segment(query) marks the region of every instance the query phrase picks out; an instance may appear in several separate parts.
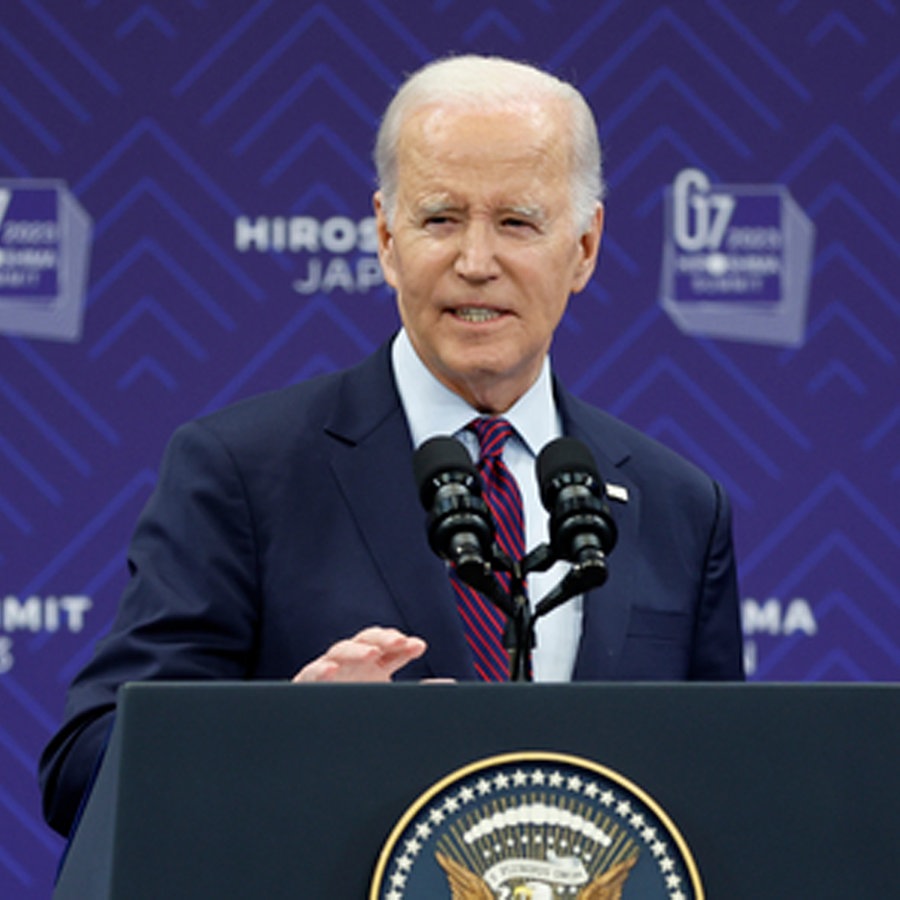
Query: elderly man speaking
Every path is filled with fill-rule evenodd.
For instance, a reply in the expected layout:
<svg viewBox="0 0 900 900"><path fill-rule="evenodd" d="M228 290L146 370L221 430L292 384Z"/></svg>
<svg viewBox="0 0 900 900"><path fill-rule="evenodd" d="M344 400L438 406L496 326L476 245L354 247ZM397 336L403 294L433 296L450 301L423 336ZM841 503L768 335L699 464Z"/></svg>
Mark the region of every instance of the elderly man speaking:
<svg viewBox="0 0 900 900"><path fill-rule="evenodd" d="M574 437L587 447L610 491L609 509L618 537L606 584L568 601L538 621L532 668L536 681L738 679L744 676L729 503L720 485L671 451L568 393L554 377L549 359L553 336L572 295L584 289L595 269L603 223L601 160L595 123L585 99L571 86L526 64L467 55L433 62L405 81L386 111L376 142L379 188L374 197L381 266L397 298L402 330L359 366L242 402L176 430L165 455L157 487L138 523L129 552L131 578L112 629L70 689L64 725L43 754L41 772L47 821L68 833L111 726L118 688L124 681L171 679L406 680L504 678L501 611L462 584L429 547L424 514L410 468L414 450L434 435L456 436L485 474L485 494L514 555L547 541L547 524L534 471L535 456L560 435ZM527 596L538 600L560 578L561 564L528 577Z"/></svg>

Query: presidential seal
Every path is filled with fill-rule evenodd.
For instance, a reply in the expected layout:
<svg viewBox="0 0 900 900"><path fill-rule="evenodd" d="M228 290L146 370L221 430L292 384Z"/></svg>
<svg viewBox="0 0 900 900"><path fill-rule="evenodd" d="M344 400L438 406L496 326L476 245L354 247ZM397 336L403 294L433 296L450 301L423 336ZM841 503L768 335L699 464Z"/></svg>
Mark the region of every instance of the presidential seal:
<svg viewBox="0 0 900 900"><path fill-rule="evenodd" d="M575 756L540 752L522 752L483 759L458 770L430 788L412 804L391 833L378 860L368 900L586 900L704 900L696 865L683 839L665 813L645 792L614 771Z"/></svg>

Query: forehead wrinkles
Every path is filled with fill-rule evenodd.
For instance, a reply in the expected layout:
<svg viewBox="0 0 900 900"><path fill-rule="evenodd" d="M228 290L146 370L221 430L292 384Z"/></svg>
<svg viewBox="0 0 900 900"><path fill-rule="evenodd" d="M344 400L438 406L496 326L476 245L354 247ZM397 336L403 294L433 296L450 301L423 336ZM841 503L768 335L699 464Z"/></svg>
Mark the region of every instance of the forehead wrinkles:
<svg viewBox="0 0 900 900"><path fill-rule="evenodd" d="M466 208L471 204L495 210L547 215L549 205L558 206L554 195L561 187L565 191L564 204L569 200L569 191L565 189L571 177L571 168L567 152L570 142L566 133L560 129L560 117L528 106L527 111L503 109L487 114L480 110L434 108L416 111L406 122L398 150L399 193L404 206L431 211Z"/></svg>
<svg viewBox="0 0 900 900"><path fill-rule="evenodd" d="M541 178L568 177L571 173L572 152L570 131L565 128L566 112L557 103L547 108L530 103L490 109L473 108L469 106L431 106L412 111L401 128L397 156L400 177L444 174L476 178L481 173L490 178L518 172L531 173Z"/></svg>

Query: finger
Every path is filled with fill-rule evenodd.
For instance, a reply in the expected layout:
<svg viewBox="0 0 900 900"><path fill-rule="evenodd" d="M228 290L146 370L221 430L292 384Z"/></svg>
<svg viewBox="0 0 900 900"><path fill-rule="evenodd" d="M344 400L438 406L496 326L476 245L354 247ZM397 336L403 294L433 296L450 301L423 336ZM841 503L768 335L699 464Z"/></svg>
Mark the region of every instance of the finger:
<svg viewBox="0 0 900 900"><path fill-rule="evenodd" d="M387 681L390 676L390 670L385 670L381 665L382 654L379 647L353 639L340 641L333 645L320 657L303 667L293 680L298 683L321 682L360 682Z"/></svg>
<svg viewBox="0 0 900 900"><path fill-rule="evenodd" d="M331 646L324 654L303 667L293 680L303 682L339 680L345 669L354 669L374 663L379 658L380 652L378 648L370 644L365 644L352 640L343 640Z"/></svg>
<svg viewBox="0 0 900 900"><path fill-rule="evenodd" d="M334 661L341 665L352 665L362 663L371 663L381 658L384 653L383 648L377 644L361 640L356 637L340 641L331 646L322 657Z"/></svg>
<svg viewBox="0 0 900 900"><path fill-rule="evenodd" d="M396 671L424 653L427 648L425 641L419 638L409 637L396 629L375 626L363 630L352 638L340 641L331 646L323 655L305 666L293 678L294 682L336 681L345 682L388 681Z"/></svg>
<svg viewBox="0 0 900 900"><path fill-rule="evenodd" d="M377 655L370 659L364 656L359 658L346 658L342 661L321 657L303 667L292 679L294 683L371 682L389 681L390 675L378 662Z"/></svg>
<svg viewBox="0 0 900 900"><path fill-rule="evenodd" d="M325 682L334 680L339 664L324 657L321 657L305 665L292 679L292 683L306 683Z"/></svg>
<svg viewBox="0 0 900 900"><path fill-rule="evenodd" d="M381 658L381 666L389 667L392 672L420 657L424 654L427 648L426 642L420 638L406 637L401 641L383 650Z"/></svg>
<svg viewBox="0 0 900 900"><path fill-rule="evenodd" d="M349 652L355 655L361 645L378 648L379 657L370 659L371 663L379 667L388 677L413 660L423 655L427 648L426 642L420 638L408 636L397 629L374 626L365 629L353 637L349 642L354 646L352 651L345 645L332 648L337 652L335 658L342 658L344 653ZM327 655L332 656L331 650Z"/></svg>
<svg viewBox="0 0 900 900"><path fill-rule="evenodd" d="M389 651L395 648L404 646L405 642L411 639L406 634L395 628L389 628L378 626L370 626L357 633L349 640L375 646L385 651Z"/></svg>

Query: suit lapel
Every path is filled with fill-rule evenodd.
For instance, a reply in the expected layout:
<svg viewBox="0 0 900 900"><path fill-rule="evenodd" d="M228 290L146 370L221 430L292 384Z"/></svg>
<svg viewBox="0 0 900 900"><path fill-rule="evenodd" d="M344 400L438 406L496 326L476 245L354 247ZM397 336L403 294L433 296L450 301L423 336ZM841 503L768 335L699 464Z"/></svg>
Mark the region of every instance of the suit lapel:
<svg viewBox="0 0 900 900"><path fill-rule="evenodd" d="M426 640L430 646L423 661L431 677L474 678L475 674L444 566L428 547L425 523L427 517L418 499L412 472L412 442L391 372L388 344L373 356L344 375L340 395L325 434L331 439L331 467L346 505L409 632Z"/></svg>
<svg viewBox="0 0 900 900"><path fill-rule="evenodd" d="M326 431L331 470L351 516L409 633L425 638L429 645L421 674L472 680L476 677L444 566L428 548L424 512L418 499L412 473L412 442L391 373L388 344L373 356L344 374L340 394ZM557 386L557 399L565 433L583 441L592 451L603 481L626 489L628 502L608 501L619 531L619 539L609 559L610 575L606 585L585 595L582 634L573 676L576 680L607 680L615 676L625 639L639 560L640 491L622 469L630 453L602 413Z"/></svg>
<svg viewBox="0 0 900 900"><path fill-rule="evenodd" d="M615 676L625 640L635 586L634 574L640 562L638 556L641 495L637 485L628 478L623 467L630 454L628 447L608 425L605 414L583 402L557 386L557 398L565 433L584 442L592 452L604 483L626 489L627 501L609 499L608 504L618 529L618 542L609 556L609 579L602 587L588 592L584 599L582 634L573 676L577 680L609 680Z"/></svg>

